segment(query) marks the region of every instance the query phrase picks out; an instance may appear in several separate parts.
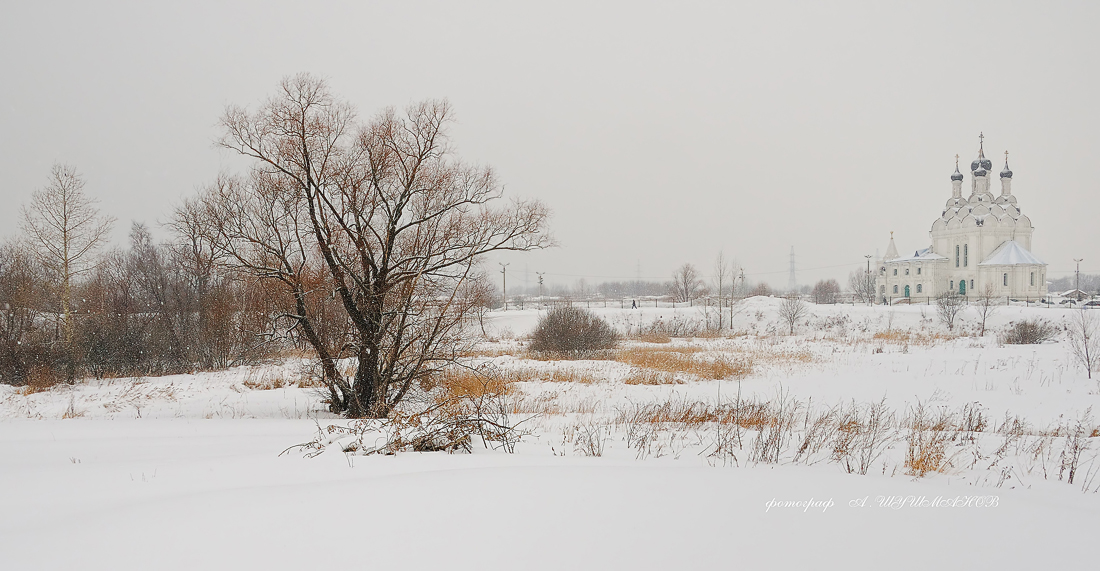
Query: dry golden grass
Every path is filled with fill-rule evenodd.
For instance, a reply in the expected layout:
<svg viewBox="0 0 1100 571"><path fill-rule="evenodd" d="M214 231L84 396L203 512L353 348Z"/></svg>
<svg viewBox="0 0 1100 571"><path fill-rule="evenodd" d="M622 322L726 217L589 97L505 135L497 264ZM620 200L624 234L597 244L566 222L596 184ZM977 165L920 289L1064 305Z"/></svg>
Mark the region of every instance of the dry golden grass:
<svg viewBox="0 0 1100 571"><path fill-rule="evenodd" d="M930 438L927 442L915 443L911 442L907 450L904 465L909 475L922 477L931 472L946 472L951 463L947 461L945 441L938 438Z"/></svg>
<svg viewBox="0 0 1100 571"><path fill-rule="evenodd" d="M875 333L872 337L873 340L902 345L932 346L942 342L959 338L961 335L953 334L947 334L935 332L929 333L905 331L906 330L892 330L888 331Z"/></svg>
<svg viewBox="0 0 1100 571"><path fill-rule="evenodd" d="M667 334L659 332L646 332L644 333L640 333L627 337L628 339L640 342L658 344L666 344L671 342L672 338Z"/></svg>
<svg viewBox="0 0 1100 571"><path fill-rule="evenodd" d="M575 353L541 352L523 350L508 354L525 359L545 362L550 361L599 360L614 360L616 352L612 350L604 350Z"/></svg>
<svg viewBox="0 0 1100 571"><path fill-rule="evenodd" d="M515 381L507 375L489 374L466 368L455 368L447 370L433 377L433 384L444 389L445 397L464 398L476 398L488 395L509 394L512 389L511 384Z"/></svg>
<svg viewBox="0 0 1100 571"><path fill-rule="evenodd" d="M524 375L525 380L529 379L533 376L533 380L548 382L565 382L583 384L591 384L599 382L600 379L590 372L566 369L555 369L548 371L542 371L535 369L516 371Z"/></svg>
<svg viewBox="0 0 1100 571"><path fill-rule="evenodd" d="M18 392L24 396L37 393L50 391L53 387L63 383L64 379L54 368L46 366L35 366L30 369L26 384L18 389Z"/></svg>
<svg viewBox="0 0 1100 571"><path fill-rule="evenodd" d="M525 352L521 347L510 345L508 346L476 347L467 349L461 352L460 358L477 358L475 357L490 358L512 355L516 355Z"/></svg>
<svg viewBox="0 0 1100 571"><path fill-rule="evenodd" d="M242 385L247 388L254 390L273 390L283 388L292 385L282 374L262 374L250 373L248 377L242 381Z"/></svg>
<svg viewBox="0 0 1100 571"><path fill-rule="evenodd" d="M677 384L681 384L685 381L679 379L673 374L668 372L642 368L634 368L622 380L624 384L633 385L654 385Z"/></svg>
<svg viewBox="0 0 1100 571"><path fill-rule="evenodd" d="M632 408L620 410L615 419L616 424L646 423L651 424L674 424L688 427L717 422L725 425L737 425L743 428L756 430L774 425L780 421L779 407L774 402L743 401L718 407L711 403L700 401L691 401L680 399L671 399L661 402L642 405L636 405Z"/></svg>
<svg viewBox="0 0 1100 571"><path fill-rule="evenodd" d="M510 412L514 414L535 414L539 415L552 416L564 414L565 412L560 401L560 396L556 393L548 393L536 396L519 395L518 397L511 400L511 405Z"/></svg>
<svg viewBox="0 0 1100 571"><path fill-rule="evenodd" d="M683 373L708 379L744 378L752 372L752 360L744 357L736 359L725 354L712 358L697 358L692 355L705 350L697 346L671 346L667 347L632 347L619 351L615 360L644 369L652 369L672 374ZM638 382L628 383L631 384L668 384L666 383Z"/></svg>

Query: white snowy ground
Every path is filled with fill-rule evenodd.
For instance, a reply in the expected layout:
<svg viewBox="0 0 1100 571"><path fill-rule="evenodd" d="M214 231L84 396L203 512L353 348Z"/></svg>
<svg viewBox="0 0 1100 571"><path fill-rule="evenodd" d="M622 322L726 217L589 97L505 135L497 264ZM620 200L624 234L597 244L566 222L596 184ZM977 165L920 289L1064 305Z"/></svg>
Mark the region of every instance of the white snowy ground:
<svg viewBox="0 0 1100 571"><path fill-rule="evenodd" d="M1020 458L1005 459L1011 479L986 468L991 450L972 447L957 450L959 468L917 479L897 469L899 450L891 450L868 476L850 475L831 462L754 464L742 453L736 468L707 458L700 442L669 442L667 452L640 456L617 432L609 433L603 457L582 457L562 436L570 425L608 419L627 406L669 399L711 400L736 394L772 398L779 390L816 406L885 400L897 412L916 402L954 409L973 402L994 421L1010 412L1041 428L1079 417L1100 403L1099 386L1071 361L1065 343L998 347L993 334L909 346L871 338L886 329L943 333L930 307L815 306L795 337L775 336L777 300L753 298L735 314L735 328L752 334L728 340L681 340L715 352L725 348L764 356L796 352L812 352L811 362L759 359L754 373L742 381L698 381L662 386L623 385L626 365L602 361L540 362L505 356L493 359L501 368L581 369L601 379L594 383L520 383L523 398L545 397L570 413L532 420L534 433L511 454L475 448L475 454L407 453L390 456L348 457L334 449L309 460L284 448L311 439L319 424L342 422L323 413L313 389L253 390L244 383L297 375L298 364L159 378L105 380L28 395L0 386L0 569L297 569L315 567L518 569L796 568L1097 568L1098 553L1092 542L1100 529L1100 494L1083 491L1084 465L1074 486L1057 479L1056 468ZM699 309L595 310L621 327L657 319L696 319ZM536 310L493 316L494 336L522 337L535 325ZM1032 316L1060 322L1070 310L1002 307L990 324L994 333L1011 320ZM1098 442L1083 456L1095 470ZM972 327L975 317L967 312L963 327Z"/></svg>

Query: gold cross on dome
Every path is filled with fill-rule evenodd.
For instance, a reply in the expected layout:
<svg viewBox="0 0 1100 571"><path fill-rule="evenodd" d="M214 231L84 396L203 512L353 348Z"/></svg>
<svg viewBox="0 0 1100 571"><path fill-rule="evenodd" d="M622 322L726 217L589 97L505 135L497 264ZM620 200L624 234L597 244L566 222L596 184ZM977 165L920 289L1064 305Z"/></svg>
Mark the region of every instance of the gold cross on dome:
<svg viewBox="0 0 1100 571"><path fill-rule="evenodd" d="M1006 162L1007 164L1009 153L1010 152L1006 150L1004 153L1005 154Z"/></svg>

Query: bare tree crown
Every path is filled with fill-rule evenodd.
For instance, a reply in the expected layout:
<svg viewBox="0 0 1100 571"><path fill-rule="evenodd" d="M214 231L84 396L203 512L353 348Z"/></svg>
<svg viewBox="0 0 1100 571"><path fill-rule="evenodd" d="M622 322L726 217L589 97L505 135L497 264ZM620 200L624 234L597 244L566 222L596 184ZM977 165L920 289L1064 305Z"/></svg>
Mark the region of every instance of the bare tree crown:
<svg viewBox="0 0 1100 571"><path fill-rule="evenodd" d="M226 109L220 145L255 160L249 178L222 177L206 194L221 256L242 269L283 282L296 307L286 315L308 336L323 361L333 361L345 347L359 360L354 379L342 379L334 366L326 366L335 409L353 416L387 414L417 381L433 374L452 356L466 316L481 300L467 299L468 283L478 275L477 264L488 252L537 250L554 244L546 228L550 211L537 200L513 200L504 207L495 207L503 192L491 168L465 164L453 155L447 131L453 113L447 101L431 100L409 106L402 115L390 108L361 124L353 107L335 98L323 81L303 73L283 80L277 95L252 112L237 106ZM305 277L319 270L353 331L346 343L326 344L318 333L319 321Z"/></svg>

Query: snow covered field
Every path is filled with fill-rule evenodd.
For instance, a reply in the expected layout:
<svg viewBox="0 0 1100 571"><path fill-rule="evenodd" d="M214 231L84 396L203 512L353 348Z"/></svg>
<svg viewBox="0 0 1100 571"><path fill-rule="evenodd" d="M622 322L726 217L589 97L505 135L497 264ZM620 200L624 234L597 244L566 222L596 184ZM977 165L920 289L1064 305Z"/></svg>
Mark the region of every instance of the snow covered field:
<svg viewBox="0 0 1100 571"><path fill-rule="evenodd" d="M962 313L962 336L948 335L931 307L812 306L793 337L782 335L777 299L751 298L735 308L733 338L674 339L671 343L631 343L626 347L752 364L747 377L717 381L675 373L662 384L626 384L640 367L620 360L542 361L524 358L518 342L538 321L536 309L493 314L481 359L519 378L510 397L530 433L512 454L475 447L473 454L405 453L389 456L348 456L333 447L313 459L286 448L313 439L319 425L347 423L324 412L315 389L295 387L301 363L159 378L102 380L35 393L0 386L0 569L275 568L354 565L375 568L545 569L755 568L993 568L1095 567L1097 556L1091 541L1100 529L1096 416L1100 385L1073 362L1064 339L1040 345L999 345L996 336L1009 322L1035 316L1060 325L1072 309L1000 307L979 339L972 308ZM905 467L908 434L900 430L863 475L849 472L830 446L804 437L816 414L853 406L877 404L900 417L923 405L930 416L978 414L985 427L951 433L942 469L916 478ZM649 406L732 403L799 403L793 429L774 462L754 458L751 429L717 453L716 423L666 423L643 434L628 418ZM622 329L702 318L700 308L592 309ZM1071 429L1087 428L1073 485L1063 467ZM1011 419L1024 429L1000 432Z"/></svg>

